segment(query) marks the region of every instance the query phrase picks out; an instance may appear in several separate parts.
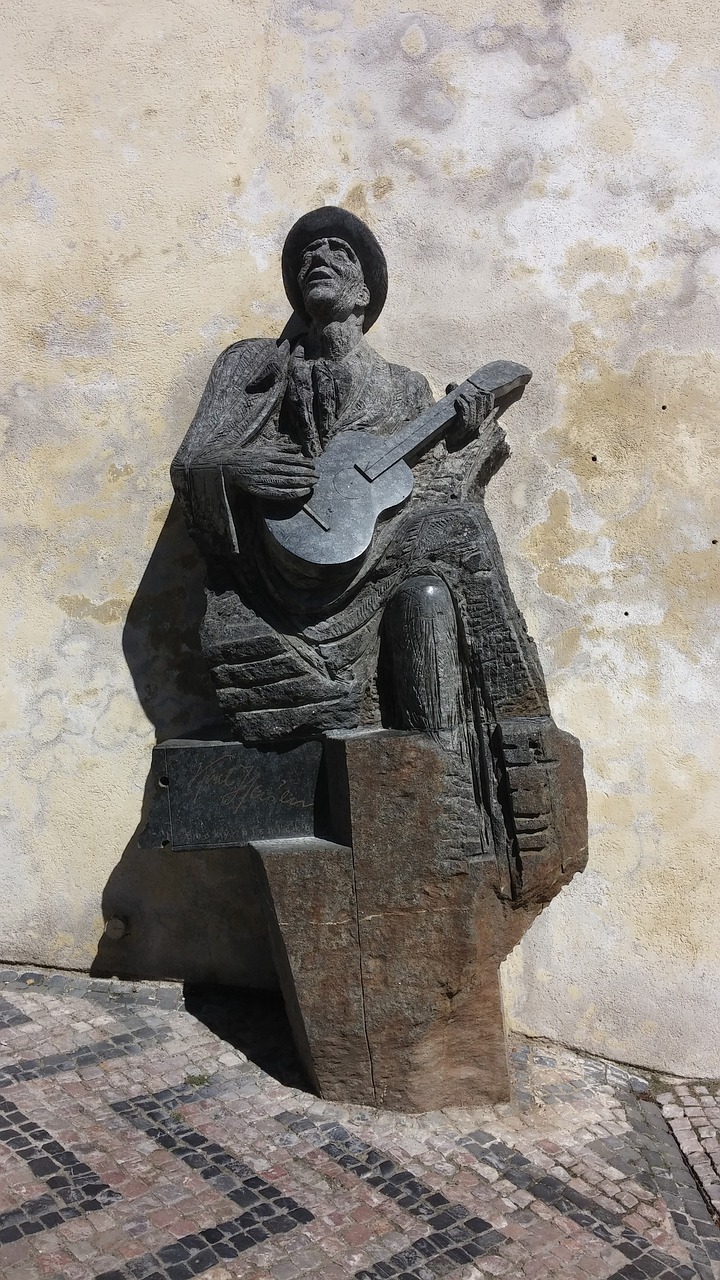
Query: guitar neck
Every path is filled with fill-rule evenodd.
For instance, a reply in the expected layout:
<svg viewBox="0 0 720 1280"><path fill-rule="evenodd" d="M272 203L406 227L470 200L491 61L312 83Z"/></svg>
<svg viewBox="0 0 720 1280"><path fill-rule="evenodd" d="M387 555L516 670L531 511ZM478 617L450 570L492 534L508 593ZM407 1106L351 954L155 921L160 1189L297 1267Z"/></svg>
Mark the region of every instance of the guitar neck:
<svg viewBox="0 0 720 1280"><path fill-rule="evenodd" d="M403 460L411 465L439 440L457 417L456 402L459 397L476 398L478 390L489 397L499 398L526 384L531 376L530 370L521 365L507 361L495 361L483 367L391 437L382 441L378 452L361 464L357 464L357 469L370 481L375 480L397 462Z"/></svg>

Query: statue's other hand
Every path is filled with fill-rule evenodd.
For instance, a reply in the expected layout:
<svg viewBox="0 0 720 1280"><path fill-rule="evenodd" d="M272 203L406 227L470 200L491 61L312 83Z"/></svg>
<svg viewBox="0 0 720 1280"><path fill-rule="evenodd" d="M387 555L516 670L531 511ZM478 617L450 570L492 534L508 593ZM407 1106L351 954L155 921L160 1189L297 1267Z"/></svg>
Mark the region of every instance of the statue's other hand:
<svg viewBox="0 0 720 1280"><path fill-rule="evenodd" d="M480 427L491 408L490 397L479 391L476 396L461 394L455 399L456 421L447 434L447 445L450 450L454 451L462 448L477 436ZM450 384L447 389L447 394L454 390L456 385Z"/></svg>
<svg viewBox="0 0 720 1280"><path fill-rule="evenodd" d="M312 459L306 458L293 444L283 444L249 447L238 454L231 463L225 464L224 471L239 489L255 497L277 501L291 501L309 496L318 478Z"/></svg>

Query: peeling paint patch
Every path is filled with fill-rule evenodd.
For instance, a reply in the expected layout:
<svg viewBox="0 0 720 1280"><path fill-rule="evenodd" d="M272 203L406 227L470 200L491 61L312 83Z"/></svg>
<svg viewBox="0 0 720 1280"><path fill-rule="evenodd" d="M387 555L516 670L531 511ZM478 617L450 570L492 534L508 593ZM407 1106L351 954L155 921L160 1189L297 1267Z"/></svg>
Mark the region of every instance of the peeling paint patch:
<svg viewBox="0 0 720 1280"><path fill-rule="evenodd" d="M103 601L97 604L83 596L60 596L57 602L60 608L71 618L81 619L90 618L105 626L123 620L128 610L128 601L120 599L111 599Z"/></svg>
<svg viewBox="0 0 720 1280"><path fill-rule="evenodd" d="M41 339L49 354L55 357L69 357L77 359L94 358L111 354L113 344L113 327L109 317L96 314L95 309L79 309L73 318L57 318L39 328Z"/></svg>
<svg viewBox="0 0 720 1280"><path fill-rule="evenodd" d="M58 206L56 198L32 176L29 181L29 193L28 198L38 220L45 224L51 224L54 220Z"/></svg>
<svg viewBox="0 0 720 1280"><path fill-rule="evenodd" d="M549 80L540 84L529 94L519 102L519 108L522 114L532 119L553 115L570 104L572 100L567 91L561 84Z"/></svg>

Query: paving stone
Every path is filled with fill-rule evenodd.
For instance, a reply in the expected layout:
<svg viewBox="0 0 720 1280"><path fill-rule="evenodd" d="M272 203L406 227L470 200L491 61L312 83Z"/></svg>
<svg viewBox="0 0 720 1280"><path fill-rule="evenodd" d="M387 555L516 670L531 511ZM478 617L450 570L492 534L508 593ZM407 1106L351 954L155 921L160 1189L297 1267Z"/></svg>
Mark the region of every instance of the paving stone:
<svg viewBox="0 0 720 1280"><path fill-rule="evenodd" d="M319 1101L306 1092L282 1010L275 998L209 989L183 990L176 984L140 984L9 968L0 973L0 1276L23 1280L184 1280L207 1273L212 1280L338 1280L342 1277L480 1280L489 1276L568 1280L720 1280L720 1238L711 1198L720 1199L720 1184L712 1162L720 1117L720 1087L688 1081L661 1082L657 1106L649 1082L631 1070L521 1039L511 1045L515 1104L409 1116ZM678 1130L688 1148L687 1164L667 1121L686 1121Z"/></svg>

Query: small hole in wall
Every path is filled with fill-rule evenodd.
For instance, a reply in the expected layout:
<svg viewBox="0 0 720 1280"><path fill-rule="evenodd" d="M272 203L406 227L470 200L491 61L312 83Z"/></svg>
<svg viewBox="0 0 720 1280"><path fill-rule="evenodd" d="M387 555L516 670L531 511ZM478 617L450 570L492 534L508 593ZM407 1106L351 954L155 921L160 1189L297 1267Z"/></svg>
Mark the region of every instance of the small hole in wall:
<svg viewBox="0 0 720 1280"><path fill-rule="evenodd" d="M662 411L665 411L667 409L667 405L662 405L661 407Z"/></svg>
<svg viewBox="0 0 720 1280"><path fill-rule="evenodd" d="M166 839L161 842L161 847L165 848L169 846L171 842L167 839Z"/></svg>
<svg viewBox="0 0 720 1280"><path fill-rule="evenodd" d="M629 611L624 611L624 615L625 617L629 617Z"/></svg>
<svg viewBox="0 0 720 1280"><path fill-rule="evenodd" d="M159 777L159 785L162 787L169 787L169 777L166 775L164 775Z"/></svg>
<svg viewBox="0 0 720 1280"><path fill-rule="evenodd" d="M591 459L593 462L597 462L597 455L592 455Z"/></svg>
<svg viewBox="0 0 720 1280"><path fill-rule="evenodd" d="M719 540L715 538L713 539L712 540L712 545L717 545L718 541Z"/></svg>

